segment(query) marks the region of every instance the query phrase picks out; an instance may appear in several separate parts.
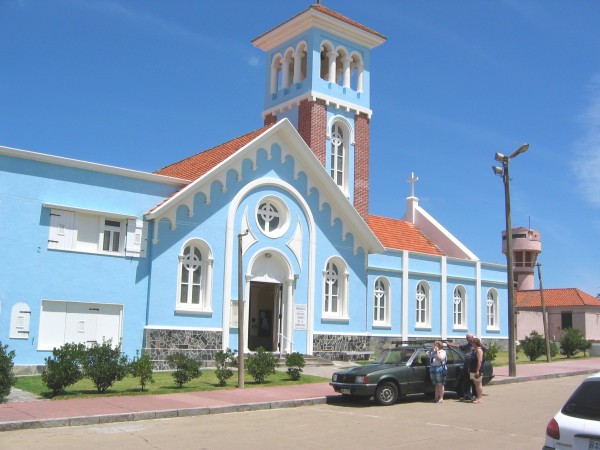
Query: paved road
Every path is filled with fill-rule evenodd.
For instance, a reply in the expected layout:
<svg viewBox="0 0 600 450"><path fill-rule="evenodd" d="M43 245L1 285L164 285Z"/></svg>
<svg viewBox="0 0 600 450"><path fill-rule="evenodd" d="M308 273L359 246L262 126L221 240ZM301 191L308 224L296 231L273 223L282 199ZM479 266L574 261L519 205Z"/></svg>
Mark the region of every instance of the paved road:
<svg viewBox="0 0 600 450"><path fill-rule="evenodd" d="M376 407L373 402L327 404L296 408L290 408L111 424L14 431L0 435L0 448L39 449L131 449L248 449L308 448L317 449L437 449L491 448L500 450L539 449L543 446L543 438L547 422L585 376L581 375L485 387L485 402L479 405L460 402L450 397L442 404L433 404L421 396L415 396L390 407Z"/></svg>

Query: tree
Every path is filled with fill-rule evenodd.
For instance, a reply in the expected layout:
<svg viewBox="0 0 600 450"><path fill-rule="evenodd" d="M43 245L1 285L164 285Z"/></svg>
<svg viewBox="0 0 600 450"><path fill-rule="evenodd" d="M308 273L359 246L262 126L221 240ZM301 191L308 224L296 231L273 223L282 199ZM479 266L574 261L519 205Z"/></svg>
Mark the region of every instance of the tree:
<svg viewBox="0 0 600 450"><path fill-rule="evenodd" d="M532 331L530 335L526 337L520 342L521 348L530 361L534 361L540 357L545 354L545 338L536 331Z"/></svg>
<svg viewBox="0 0 600 450"><path fill-rule="evenodd" d="M297 352L286 354L286 359L287 373L291 379L295 381L299 380L303 371L303 367L305 366L305 360L303 355Z"/></svg>
<svg viewBox="0 0 600 450"><path fill-rule="evenodd" d="M174 366L174 371L172 375L176 384L180 388L193 379L200 377L202 374L200 370L202 363L187 356L182 353L177 353L168 356L166 359L170 366Z"/></svg>
<svg viewBox="0 0 600 450"><path fill-rule="evenodd" d="M124 378L128 372L128 359L126 355L121 352L121 346L112 347L112 340L109 339L101 344L94 342L86 351L82 360L83 367L85 376L91 379L99 393L103 393L116 382Z"/></svg>
<svg viewBox="0 0 600 450"><path fill-rule="evenodd" d="M580 351L586 351L589 347L588 345L589 341L587 341L579 330L574 328L568 328L562 330L564 334L560 339L561 353L569 358L574 355Z"/></svg>
<svg viewBox="0 0 600 450"><path fill-rule="evenodd" d="M225 386L228 379L235 375L230 367L234 364L236 359L235 354L231 349L227 348L227 351L220 351L216 353L214 359L215 359L216 367L215 373L218 379L221 386Z"/></svg>
<svg viewBox="0 0 600 450"><path fill-rule="evenodd" d="M41 376L43 382L52 392L52 396L55 396L62 392L65 388L77 382L83 378L84 374L81 366L83 357L86 350L84 344L67 343L59 348L54 348L52 352L52 356L45 358L46 367Z"/></svg>
<svg viewBox="0 0 600 450"><path fill-rule="evenodd" d="M277 363L277 357L271 353L266 351L263 347L257 347L255 354L249 356L245 367L256 383L263 383L268 375L274 374Z"/></svg>
<svg viewBox="0 0 600 450"><path fill-rule="evenodd" d="M154 383L153 374L153 368L152 361L149 354L144 354L140 357L138 357L136 352L136 357L132 360L129 366L129 371L133 377L138 377L140 380L141 391L145 391L145 386L149 383Z"/></svg>
<svg viewBox="0 0 600 450"><path fill-rule="evenodd" d="M0 402L10 394L12 386L14 386L16 382L16 378L13 372L14 365L13 360L15 356L15 350L7 351L8 345L3 346L0 340Z"/></svg>

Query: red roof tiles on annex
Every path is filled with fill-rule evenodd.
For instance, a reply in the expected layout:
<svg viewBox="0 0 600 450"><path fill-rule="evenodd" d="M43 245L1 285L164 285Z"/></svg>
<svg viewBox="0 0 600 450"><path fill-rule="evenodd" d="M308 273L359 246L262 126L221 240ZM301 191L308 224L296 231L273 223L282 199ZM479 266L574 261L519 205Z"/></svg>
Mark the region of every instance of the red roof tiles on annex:
<svg viewBox="0 0 600 450"><path fill-rule="evenodd" d="M368 225L384 247L387 249L392 249L403 250L434 255L444 255L444 253L412 223L402 220L369 215Z"/></svg>
<svg viewBox="0 0 600 450"><path fill-rule="evenodd" d="M600 308L600 300L576 288L560 288L556 289L544 289L544 302L546 307L562 307L585 306L594 306ZM516 291L516 306L521 308L534 307L541 307L541 296L539 290L529 290L525 291Z"/></svg>

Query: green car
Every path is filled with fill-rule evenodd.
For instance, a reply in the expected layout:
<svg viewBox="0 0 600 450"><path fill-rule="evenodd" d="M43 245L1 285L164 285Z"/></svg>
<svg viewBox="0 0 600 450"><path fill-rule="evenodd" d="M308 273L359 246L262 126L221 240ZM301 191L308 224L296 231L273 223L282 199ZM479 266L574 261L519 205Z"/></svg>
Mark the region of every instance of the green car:
<svg viewBox="0 0 600 450"><path fill-rule="evenodd" d="M429 369L433 344L407 344L399 340L396 347L384 350L373 362L367 365L354 367L346 370L335 372L330 383L334 390L346 397L358 399L374 397L377 403L381 405L391 405L395 403L399 396L422 393L434 395L434 386L431 381ZM445 391L455 391L461 396L463 377L470 375L464 371L464 355L460 350L444 345L447 357L447 372L445 384ZM488 384L493 377L493 369L491 363L486 361L483 368L483 385Z"/></svg>

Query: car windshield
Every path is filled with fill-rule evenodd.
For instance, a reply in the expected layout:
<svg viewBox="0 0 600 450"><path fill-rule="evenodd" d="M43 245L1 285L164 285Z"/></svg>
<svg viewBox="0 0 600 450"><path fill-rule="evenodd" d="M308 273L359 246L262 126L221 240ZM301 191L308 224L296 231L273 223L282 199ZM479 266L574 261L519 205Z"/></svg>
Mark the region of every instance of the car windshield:
<svg viewBox="0 0 600 450"><path fill-rule="evenodd" d="M404 349L399 348L395 349L388 349L383 351L373 362L375 364L406 364L414 353L414 349L410 348Z"/></svg>
<svg viewBox="0 0 600 450"><path fill-rule="evenodd" d="M578 418L597 421L600 421L600 380L592 380L588 381L584 381L574 393L563 407L561 411L565 415Z"/></svg>

